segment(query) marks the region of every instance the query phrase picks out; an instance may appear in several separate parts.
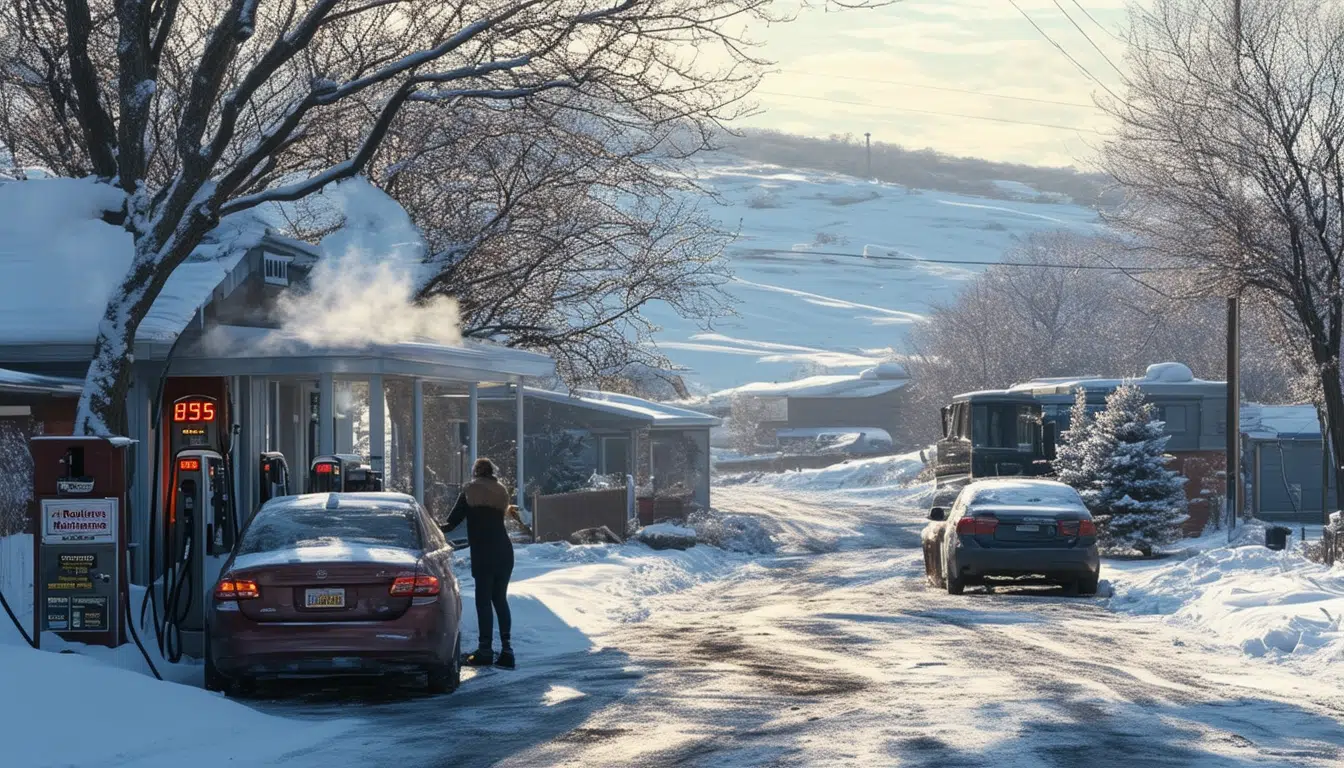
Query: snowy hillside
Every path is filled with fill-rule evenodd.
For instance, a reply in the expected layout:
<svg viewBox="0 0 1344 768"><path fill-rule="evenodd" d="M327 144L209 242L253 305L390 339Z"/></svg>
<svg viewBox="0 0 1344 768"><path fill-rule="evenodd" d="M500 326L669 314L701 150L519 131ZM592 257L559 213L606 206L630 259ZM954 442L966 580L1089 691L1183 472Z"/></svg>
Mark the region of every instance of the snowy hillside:
<svg viewBox="0 0 1344 768"><path fill-rule="evenodd" d="M951 299L966 279L985 267L883 260L884 255L932 261L997 261L1016 238L1040 231L1065 228L1087 233L1099 227L1096 211L1075 205L989 199L918 190L827 173L791 170L718 156L701 162L702 179L728 202L712 211L729 228L742 232L728 252L736 279L728 288L739 316L724 318L708 333L657 306L649 313L663 328L655 342L674 362L689 369L686 378L693 390L705 393L751 382L783 380L804 363L819 363L843 374L867 367L889 350L901 353L907 327L925 315L931 303ZM826 255L831 252L876 257L866 258Z"/></svg>

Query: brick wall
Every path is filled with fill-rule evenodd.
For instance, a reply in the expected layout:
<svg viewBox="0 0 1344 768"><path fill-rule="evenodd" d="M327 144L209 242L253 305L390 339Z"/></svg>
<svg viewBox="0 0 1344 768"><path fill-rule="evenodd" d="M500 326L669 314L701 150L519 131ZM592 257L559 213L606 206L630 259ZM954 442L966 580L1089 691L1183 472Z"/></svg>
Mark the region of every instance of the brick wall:
<svg viewBox="0 0 1344 768"><path fill-rule="evenodd" d="M1210 503L1211 498L1222 498L1225 480L1217 475L1225 470L1226 451L1191 451L1171 453L1176 458L1167 466L1187 478L1186 489L1187 497L1190 501L1189 513L1190 518L1183 527L1187 536L1196 536L1202 533L1210 518L1220 513L1221 509L1213 509L1218 503ZM1203 494L1203 490L1209 490L1210 494Z"/></svg>

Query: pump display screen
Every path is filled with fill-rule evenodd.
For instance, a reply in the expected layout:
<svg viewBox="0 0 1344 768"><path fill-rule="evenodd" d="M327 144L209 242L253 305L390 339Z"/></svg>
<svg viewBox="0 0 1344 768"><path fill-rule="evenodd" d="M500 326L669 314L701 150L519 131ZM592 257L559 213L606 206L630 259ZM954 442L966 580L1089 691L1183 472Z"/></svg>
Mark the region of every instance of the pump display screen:
<svg viewBox="0 0 1344 768"><path fill-rule="evenodd" d="M333 469L333 465L326 463L322 463L315 466L315 472L318 474L331 474Z"/></svg>
<svg viewBox="0 0 1344 768"><path fill-rule="evenodd" d="M185 458L179 460L179 470L184 471L198 471L200 468L200 460L195 458Z"/></svg>
<svg viewBox="0 0 1344 768"><path fill-rule="evenodd" d="M214 402L207 400L188 399L175 402L173 406L173 422L214 422L216 415L216 407Z"/></svg>
<svg viewBox="0 0 1344 768"><path fill-rule="evenodd" d="M169 408L165 408L164 416L170 437L169 451L175 454L187 449L222 450L222 445L219 436L220 421L227 415L216 399L207 395L193 394L175 399ZM193 467L198 470L204 467Z"/></svg>

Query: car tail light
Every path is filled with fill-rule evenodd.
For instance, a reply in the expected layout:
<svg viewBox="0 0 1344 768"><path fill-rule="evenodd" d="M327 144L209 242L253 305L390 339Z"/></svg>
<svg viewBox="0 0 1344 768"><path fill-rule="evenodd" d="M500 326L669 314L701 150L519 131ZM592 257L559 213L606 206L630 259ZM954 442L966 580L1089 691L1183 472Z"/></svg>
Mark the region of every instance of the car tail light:
<svg viewBox="0 0 1344 768"><path fill-rule="evenodd" d="M1059 535L1065 537L1075 537L1079 536L1080 526L1080 522L1075 520L1062 520L1057 522L1057 527Z"/></svg>
<svg viewBox="0 0 1344 768"><path fill-rule="evenodd" d="M1097 533L1094 521L1090 519L1084 519L1079 522L1079 535L1082 536L1089 537L1096 536Z"/></svg>
<svg viewBox="0 0 1344 768"><path fill-rule="evenodd" d="M440 583L437 577L429 575L403 575L396 578L390 589L390 596L434 596L440 594Z"/></svg>
<svg viewBox="0 0 1344 768"><path fill-rule="evenodd" d="M221 601L227 601L253 599L259 598L259 589L256 581L243 579L222 579L216 586L214 593L215 599Z"/></svg>
<svg viewBox="0 0 1344 768"><path fill-rule="evenodd" d="M998 520L994 517L962 517L957 524L957 535L992 535L997 531Z"/></svg>

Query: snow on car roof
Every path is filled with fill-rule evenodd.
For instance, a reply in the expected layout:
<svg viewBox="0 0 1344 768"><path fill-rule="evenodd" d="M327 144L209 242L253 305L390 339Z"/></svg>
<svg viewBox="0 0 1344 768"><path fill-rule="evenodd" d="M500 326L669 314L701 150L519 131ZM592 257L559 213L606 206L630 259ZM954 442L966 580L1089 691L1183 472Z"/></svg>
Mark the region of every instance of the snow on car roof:
<svg viewBox="0 0 1344 768"><path fill-rule="evenodd" d="M976 506L1023 506L1076 508L1084 505L1074 488L1056 481L1023 479L991 479L974 482L966 487L965 493L969 494L969 504Z"/></svg>

